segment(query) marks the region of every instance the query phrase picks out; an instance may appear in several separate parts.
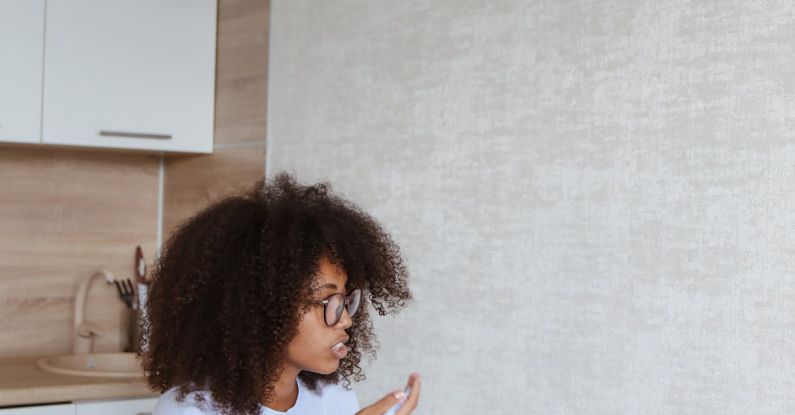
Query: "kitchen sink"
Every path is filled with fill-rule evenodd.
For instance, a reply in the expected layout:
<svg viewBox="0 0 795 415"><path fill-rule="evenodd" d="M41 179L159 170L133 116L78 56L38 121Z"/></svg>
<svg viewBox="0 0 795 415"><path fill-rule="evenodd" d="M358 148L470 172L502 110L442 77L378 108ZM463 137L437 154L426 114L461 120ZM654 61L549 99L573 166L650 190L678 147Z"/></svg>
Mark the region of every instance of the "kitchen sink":
<svg viewBox="0 0 795 415"><path fill-rule="evenodd" d="M117 378L127 378L134 379L143 377L143 371L136 359L135 353L87 353L53 356L39 359L36 363L39 369L47 372L66 375Z"/></svg>

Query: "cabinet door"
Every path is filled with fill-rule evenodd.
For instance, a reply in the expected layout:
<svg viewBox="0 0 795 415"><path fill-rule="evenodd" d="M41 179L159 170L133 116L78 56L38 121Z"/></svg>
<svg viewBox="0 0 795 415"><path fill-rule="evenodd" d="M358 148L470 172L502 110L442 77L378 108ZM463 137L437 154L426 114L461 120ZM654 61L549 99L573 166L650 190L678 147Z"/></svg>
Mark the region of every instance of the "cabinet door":
<svg viewBox="0 0 795 415"><path fill-rule="evenodd" d="M217 4L215 0L47 0L43 120L42 142L51 144L205 153L211 153L214 107L215 47Z"/></svg>
<svg viewBox="0 0 795 415"><path fill-rule="evenodd" d="M142 399L119 400L99 401L75 402L75 415L134 415L151 413L157 401L157 398L146 398Z"/></svg>
<svg viewBox="0 0 795 415"><path fill-rule="evenodd" d="M41 136L42 64L43 56L45 0L0 0L0 141L9 142L39 143Z"/></svg>
<svg viewBox="0 0 795 415"><path fill-rule="evenodd" d="M0 415L75 415L75 404L58 404L56 405L45 405L6 409L0 409Z"/></svg>

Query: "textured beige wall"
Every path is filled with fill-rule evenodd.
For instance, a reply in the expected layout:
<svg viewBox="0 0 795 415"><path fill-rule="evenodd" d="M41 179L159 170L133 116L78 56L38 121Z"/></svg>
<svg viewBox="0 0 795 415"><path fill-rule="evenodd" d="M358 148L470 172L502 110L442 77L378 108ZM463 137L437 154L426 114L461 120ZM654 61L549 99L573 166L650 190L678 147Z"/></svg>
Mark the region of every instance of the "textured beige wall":
<svg viewBox="0 0 795 415"><path fill-rule="evenodd" d="M268 174L287 168L307 180L326 179L381 219L402 246L409 262L417 301L400 317L379 322L381 355L368 369L369 379L357 389L363 404L396 387L412 368L426 375L421 414L779 414L795 412L795 117L795 18L791 2L729 1L333 1L276 0L272 6L270 77Z"/></svg>

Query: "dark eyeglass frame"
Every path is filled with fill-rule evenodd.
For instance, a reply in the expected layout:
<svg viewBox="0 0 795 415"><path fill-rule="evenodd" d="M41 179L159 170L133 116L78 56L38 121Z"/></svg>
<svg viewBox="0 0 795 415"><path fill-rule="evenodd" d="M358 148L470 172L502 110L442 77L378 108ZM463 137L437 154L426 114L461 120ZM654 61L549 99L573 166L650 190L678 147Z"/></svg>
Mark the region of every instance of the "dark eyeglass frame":
<svg viewBox="0 0 795 415"><path fill-rule="evenodd" d="M348 310L349 316L351 319L356 314L361 306L361 289L355 289L346 295L339 293L332 294L324 299L317 302L314 304L323 305L324 321L328 327L332 327L338 323L342 316L344 310ZM341 305L335 312L333 321L329 322L329 317L328 307L333 297L343 297ZM357 301L356 307L352 311L348 309L349 305L353 303L354 299Z"/></svg>

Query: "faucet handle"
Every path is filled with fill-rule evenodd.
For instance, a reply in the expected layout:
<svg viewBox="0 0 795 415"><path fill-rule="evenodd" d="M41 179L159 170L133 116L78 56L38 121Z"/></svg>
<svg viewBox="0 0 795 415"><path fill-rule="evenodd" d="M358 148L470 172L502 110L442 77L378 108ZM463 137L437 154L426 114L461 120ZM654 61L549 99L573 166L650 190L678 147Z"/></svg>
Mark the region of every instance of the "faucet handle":
<svg viewBox="0 0 795 415"><path fill-rule="evenodd" d="M78 324L76 328L76 334L81 337L88 338L94 337L94 336L98 337L103 335L104 331L94 324L90 323L84 321Z"/></svg>

